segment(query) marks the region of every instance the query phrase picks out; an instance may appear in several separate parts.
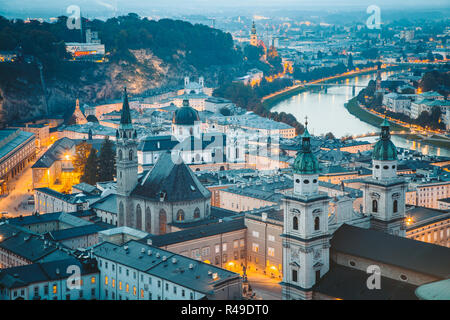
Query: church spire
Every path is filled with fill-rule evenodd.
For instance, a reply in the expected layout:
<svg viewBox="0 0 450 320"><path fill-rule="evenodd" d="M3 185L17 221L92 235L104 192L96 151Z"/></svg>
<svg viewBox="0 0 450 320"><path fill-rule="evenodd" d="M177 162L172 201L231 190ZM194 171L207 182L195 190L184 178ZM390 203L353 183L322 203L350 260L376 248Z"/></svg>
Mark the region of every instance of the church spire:
<svg viewBox="0 0 450 320"><path fill-rule="evenodd" d="M120 125L121 127L129 125L131 125L131 117L129 105L128 100L126 87L124 87L123 96L123 103L121 115Z"/></svg>

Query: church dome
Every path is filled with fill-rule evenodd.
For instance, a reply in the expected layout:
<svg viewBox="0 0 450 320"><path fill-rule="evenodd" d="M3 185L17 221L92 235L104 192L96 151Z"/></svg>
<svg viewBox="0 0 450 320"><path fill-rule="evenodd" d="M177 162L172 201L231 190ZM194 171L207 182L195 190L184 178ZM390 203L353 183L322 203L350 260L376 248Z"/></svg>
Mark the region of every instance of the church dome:
<svg viewBox="0 0 450 320"><path fill-rule="evenodd" d="M318 173L319 169L318 161L317 160L315 156L311 153L300 153L296 158L293 165L294 169L294 173L299 174L314 174Z"/></svg>
<svg viewBox="0 0 450 320"><path fill-rule="evenodd" d="M374 146L372 156L372 160L388 161L392 161L397 160L397 150L395 146L390 139L390 131L389 129L390 125L385 118L381 126L381 136L380 140L378 140Z"/></svg>
<svg viewBox="0 0 450 320"><path fill-rule="evenodd" d="M319 171L319 164L317 158L313 154L311 150L310 141L310 135L306 127L305 131L302 136L302 149L298 154L294 162L293 167L294 173L299 174L317 174Z"/></svg>
<svg viewBox="0 0 450 320"><path fill-rule="evenodd" d="M173 123L179 125L194 125L195 122L200 120L199 116L197 111L184 102L183 103L183 107L175 111L173 118Z"/></svg>
<svg viewBox="0 0 450 320"><path fill-rule="evenodd" d="M381 139L374 145L373 152L372 156L373 160L390 161L397 160L397 150L395 146L392 142L391 140L385 140Z"/></svg>

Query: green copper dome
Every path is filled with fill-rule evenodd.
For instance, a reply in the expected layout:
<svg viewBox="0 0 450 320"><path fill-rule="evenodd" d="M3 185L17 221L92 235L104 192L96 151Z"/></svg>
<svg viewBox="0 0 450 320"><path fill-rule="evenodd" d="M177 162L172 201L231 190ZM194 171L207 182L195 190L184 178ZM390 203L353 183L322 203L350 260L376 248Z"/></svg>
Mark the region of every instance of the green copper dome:
<svg viewBox="0 0 450 320"><path fill-rule="evenodd" d="M182 125L194 125L196 121L200 121L200 119L197 110L196 110L189 106L189 104L188 100L184 100L183 102L183 106L177 110L176 111L173 116L172 122L175 124Z"/></svg>
<svg viewBox="0 0 450 320"><path fill-rule="evenodd" d="M390 126L387 120L385 118L381 126L381 137L374 146L373 151L372 158L373 160L388 161L392 161L397 160L397 150L395 146L390 139L390 132L389 128Z"/></svg>
<svg viewBox="0 0 450 320"><path fill-rule="evenodd" d="M319 171L319 165L318 161L311 151L310 140L310 135L306 127L302 137L302 146L294 162L293 167L294 173L299 174L317 174Z"/></svg>

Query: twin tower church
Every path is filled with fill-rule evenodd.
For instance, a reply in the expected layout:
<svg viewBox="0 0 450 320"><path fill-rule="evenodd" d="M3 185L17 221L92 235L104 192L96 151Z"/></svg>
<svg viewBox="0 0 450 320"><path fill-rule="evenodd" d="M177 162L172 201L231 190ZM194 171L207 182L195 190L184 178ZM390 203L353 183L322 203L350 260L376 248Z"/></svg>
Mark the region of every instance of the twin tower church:
<svg viewBox="0 0 450 320"><path fill-rule="evenodd" d="M406 182L397 175L397 151L390 138L389 124L385 119L381 125L381 136L373 150L373 176L363 181L363 213L356 215L353 211L343 217L332 217L329 213L329 195L318 190L319 164L311 149L310 138L307 127L302 136L302 144L293 165L293 188L291 192L286 193L282 201L284 213L283 242L283 291L289 290L289 296L293 298L308 299L311 294L311 289L330 269L330 241L336 228L345 223L377 230L404 238L405 200ZM208 218L210 214L210 202L211 194L199 181L187 165L180 161L172 161L171 153L163 153L153 168L138 177L137 143L137 134L132 124L126 91L125 89L120 125L117 131L117 160L117 191L118 225L131 227L155 234L163 234L171 231L168 226L178 223L186 223ZM174 114L178 127L183 125L182 115L190 116L197 114L195 110L188 106L183 106Z"/></svg>

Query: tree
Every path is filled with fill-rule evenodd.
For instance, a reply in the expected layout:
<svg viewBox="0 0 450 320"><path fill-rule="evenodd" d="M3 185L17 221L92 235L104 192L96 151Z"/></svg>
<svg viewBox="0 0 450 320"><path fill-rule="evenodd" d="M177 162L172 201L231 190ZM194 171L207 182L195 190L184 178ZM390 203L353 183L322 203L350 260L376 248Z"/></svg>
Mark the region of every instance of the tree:
<svg viewBox="0 0 450 320"><path fill-rule="evenodd" d="M92 147L92 146L85 141L83 141L83 142L77 145L76 148L75 155L72 161L72 163L76 173L83 174L86 165L87 159L91 151Z"/></svg>
<svg viewBox="0 0 450 320"><path fill-rule="evenodd" d="M114 178L116 170L115 167L115 155L112 142L108 138L104 138L98 159L99 166L98 173L98 181L112 181Z"/></svg>
<svg viewBox="0 0 450 320"><path fill-rule="evenodd" d="M222 115L227 116L228 116L232 113L231 112L228 108L224 107L222 107L219 111Z"/></svg>
<svg viewBox="0 0 450 320"><path fill-rule="evenodd" d="M96 150L92 148L88 157L86 163L83 174L80 178L80 182L84 182L89 184L91 185L95 185L99 180L99 162L96 154L97 152Z"/></svg>

